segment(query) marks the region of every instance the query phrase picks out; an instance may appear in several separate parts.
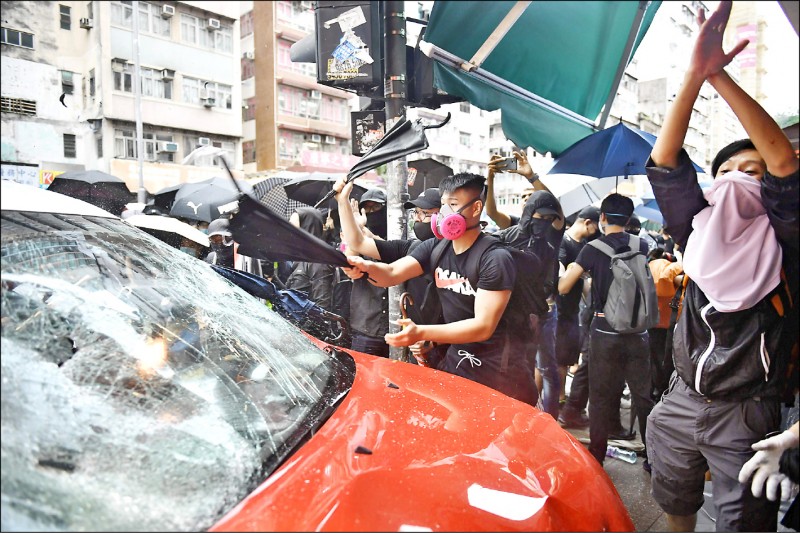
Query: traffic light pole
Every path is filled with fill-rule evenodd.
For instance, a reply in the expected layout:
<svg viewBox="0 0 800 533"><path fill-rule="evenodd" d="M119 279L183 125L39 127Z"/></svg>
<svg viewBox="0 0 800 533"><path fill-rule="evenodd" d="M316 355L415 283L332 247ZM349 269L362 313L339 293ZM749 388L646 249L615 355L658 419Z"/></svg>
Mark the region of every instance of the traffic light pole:
<svg viewBox="0 0 800 533"><path fill-rule="evenodd" d="M392 0L383 2L383 11L385 23L384 44L385 55L384 88L386 123L386 131L389 131L394 124L405 117L406 87L406 22L403 1ZM405 213L403 206L408 197L407 188L407 162L405 157L387 163L387 236L389 240L407 238L407 227ZM405 283L388 288L389 330L392 334L400 330L395 321L401 318L400 297L405 290ZM409 360L407 347L390 347L390 359Z"/></svg>

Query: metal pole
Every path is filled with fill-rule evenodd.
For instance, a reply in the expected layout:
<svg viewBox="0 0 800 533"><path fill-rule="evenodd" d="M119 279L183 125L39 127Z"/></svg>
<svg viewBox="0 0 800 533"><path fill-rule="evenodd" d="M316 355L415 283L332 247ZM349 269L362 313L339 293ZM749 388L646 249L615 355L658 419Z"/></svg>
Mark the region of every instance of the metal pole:
<svg viewBox="0 0 800 533"><path fill-rule="evenodd" d="M383 2L385 26L384 40L385 54L384 90L387 131L398 121L405 117L406 85L406 23L403 1L390 0ZM408 172L406 156L387 164L387 236L389 240L406 238L407 230L405 211L401 205L408 199L407 186ZM388 288L389 306L389 330L393 333L399 331L396 321L401 318L400 297L406 287L402 284ZM390 359L408 360L407 348L390 347Z"/></svg>
<svg viewBox="0 0 800 533"><path fill-rule="evenodd" d="M141 115L141 88L139 54L139 4L138 0L133 0L132 4L133 14L133 29L132 40L134 64L134 69L133 80L135 101L134 104L134 110L136 125L136 137L138 172L138 181L139 185L137 195L137 201L140 203L146 203L146 190L144 186L143 165L144 148L143 141L143 127Z"/></svg>

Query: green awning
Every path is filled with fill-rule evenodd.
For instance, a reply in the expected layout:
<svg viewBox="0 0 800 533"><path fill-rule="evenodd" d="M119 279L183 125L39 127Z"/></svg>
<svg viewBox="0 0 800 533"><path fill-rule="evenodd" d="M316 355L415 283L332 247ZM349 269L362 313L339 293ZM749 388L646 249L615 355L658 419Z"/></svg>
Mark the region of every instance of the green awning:
<svg viewBox="0 0 800 533"><path fill-rule="evenodd" d="M604 127L601 112L616 92L623 72L650 25L661 2L593 1L538 1L530 2L498 1L455 1L437 0L434 5L422 45L434 59L434 85L447 93L461 96L483 110L502 109L502 124L505 135L519 147L531 147L541 153L551 152L555 156L577 141ZM500 25L499 42L474 70L468 72L457 66L463 62L469 62ZM520 15L503 36L501 24L509 13Z"/></svg>

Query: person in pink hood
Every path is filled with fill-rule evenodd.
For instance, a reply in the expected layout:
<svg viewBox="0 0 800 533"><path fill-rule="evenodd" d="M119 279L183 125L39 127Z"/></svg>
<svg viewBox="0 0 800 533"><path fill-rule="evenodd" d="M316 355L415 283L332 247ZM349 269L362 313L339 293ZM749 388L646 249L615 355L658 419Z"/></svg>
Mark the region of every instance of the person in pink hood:
<svg viewBox="0 0 800 533"><path fill-rule="evenodd" d="M749 484L738 482L740 469L754 455L751 445L780 429L781 403L787 388L791 346L797 339L798 250L798 160L788 139L770 115L723 70L749 43L741 40L728 54L722 50L723 34L730 16L731 2L723 0L707 20L702 9L698 14L699 32L686 75L646 165L648 177L665 220L666 230L682 248L684 273L689 278L673 340L674 370L667 391L648 417L647 449L652 471L652 496L665 512L671 530L694 531L697 511L701 508L706 470L711 472L717 531L776 531L778 503L752 493ZM749 137L723 148L712 162L713 185L704 192L683 146L695 100L707 80L738 117Z"/></svg>

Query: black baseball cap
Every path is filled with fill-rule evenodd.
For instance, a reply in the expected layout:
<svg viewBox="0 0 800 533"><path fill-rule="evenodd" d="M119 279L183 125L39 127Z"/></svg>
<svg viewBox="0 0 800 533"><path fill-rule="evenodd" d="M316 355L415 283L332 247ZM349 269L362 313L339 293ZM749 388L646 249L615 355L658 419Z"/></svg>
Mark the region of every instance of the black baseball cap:
<svg viewBox="0 0 800 533"><path fill-rule="evenodd" d="M412 208L431 209L441 207L441 194L439 188L428 188L421 193L416 199L408 201L404 203L404 209L414 209Z"/></svg>
<svg viewBox="0 0 800 533"><path fill-rule="evenodd" d="M526 204L532 205L532 213L538 213L542 215L554 215L560 218L564 216L560 213L561 207L556 197L550 192L541 190L537 190L532 193Z"/></svg>
<svg viewBox="0 0 800 533"><path fill-rule="evenodd" d="M384 190L376 187L377 188L371 188L364 192L359 200L359 207L363 207L363 204L368 201L374 202L380 204L386 204L386 194Z"/></svg>
<svg viewBox="0 0 800 533"><path fill-rule="evenodd" d="M585 207L578 212L577 218L583 219L587 219L599 224L600 212L600 208L590 205Z"/></svg>

